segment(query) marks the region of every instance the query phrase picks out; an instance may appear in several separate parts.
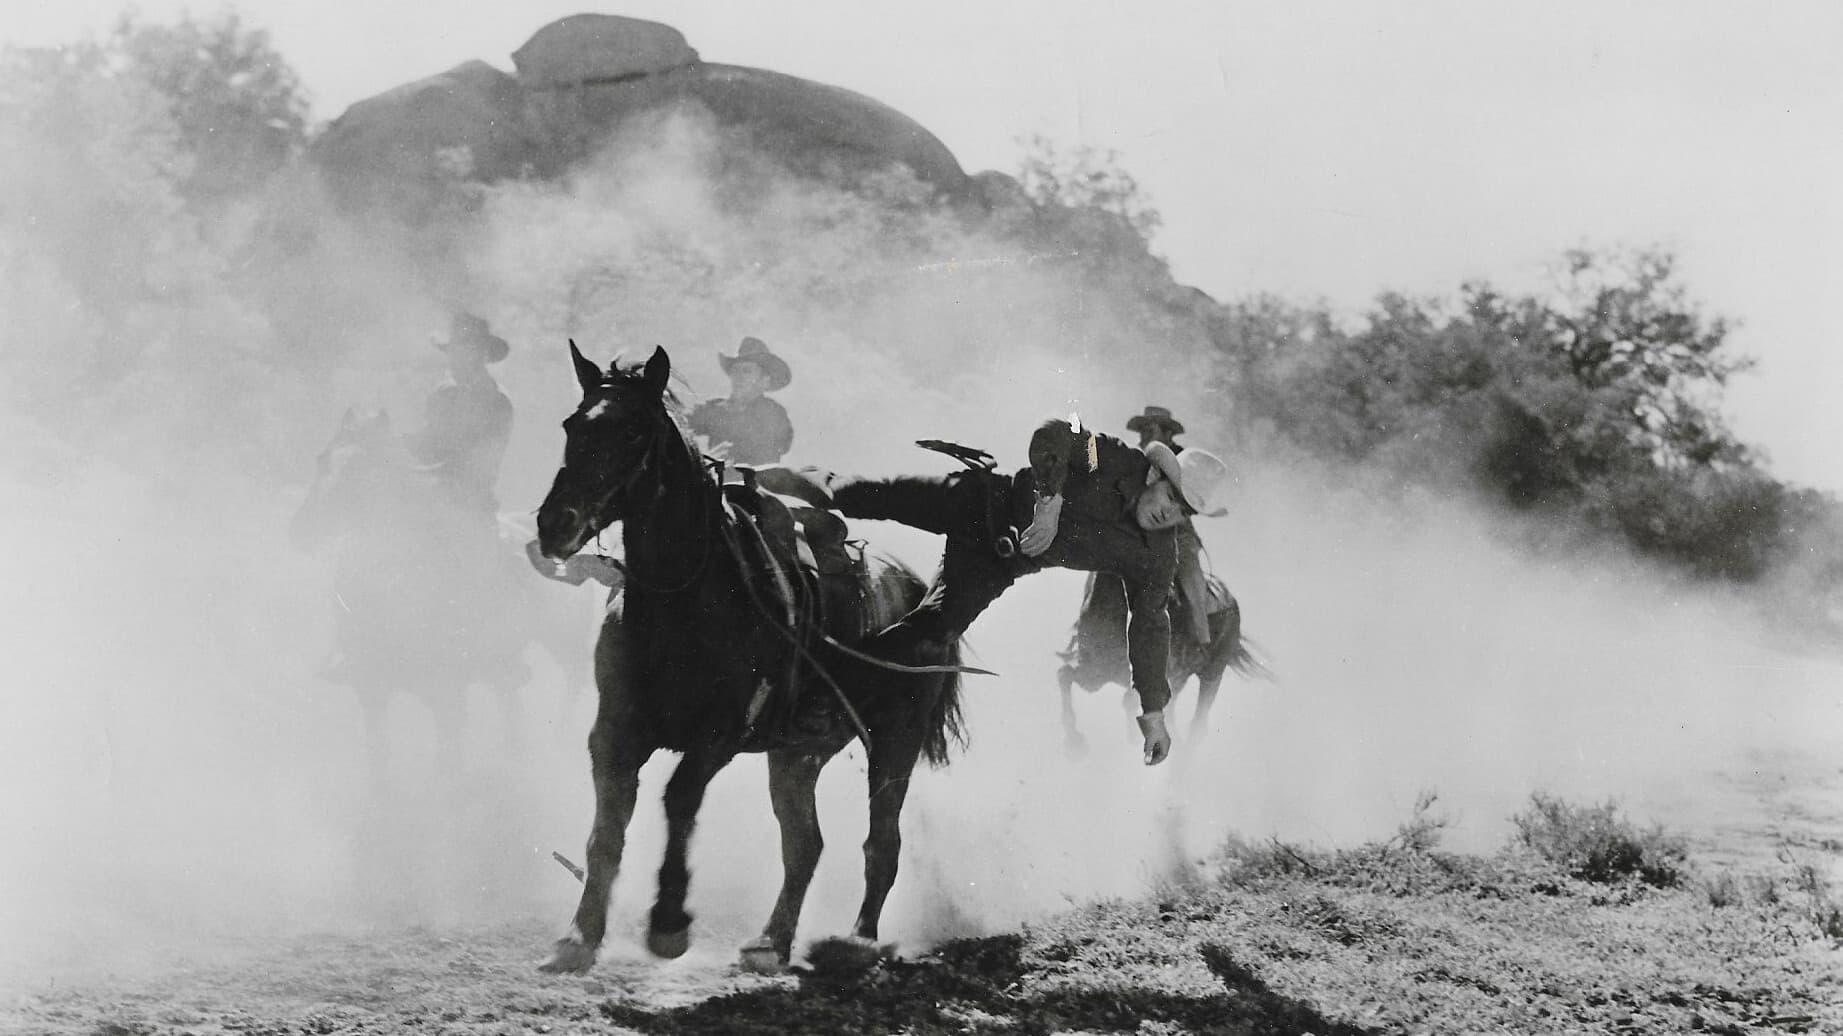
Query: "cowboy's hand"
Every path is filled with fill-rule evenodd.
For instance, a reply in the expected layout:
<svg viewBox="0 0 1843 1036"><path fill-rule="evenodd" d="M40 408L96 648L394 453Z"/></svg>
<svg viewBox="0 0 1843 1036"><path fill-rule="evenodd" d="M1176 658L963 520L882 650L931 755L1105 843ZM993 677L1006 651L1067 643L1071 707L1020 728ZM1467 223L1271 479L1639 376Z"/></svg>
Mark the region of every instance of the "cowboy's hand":
<svg viewBox="0 0 1843 1036"><path fill-rule="evenodd" d="M1059 495L1036 500L1032 523L1020 535L1018 548L1026 556L1035 557L1047 550L1057 535L1059 516L1064 499Z"/></svg>
<svg viewBox="0 0 1843 1036"><path fill-rule="evenodd" d="M1144 737L1144 761L1146 765L1157 765L1168 757L1172 744L1170 735L1166 726L1163 710L1145 713L1136 719Z"/></svg>

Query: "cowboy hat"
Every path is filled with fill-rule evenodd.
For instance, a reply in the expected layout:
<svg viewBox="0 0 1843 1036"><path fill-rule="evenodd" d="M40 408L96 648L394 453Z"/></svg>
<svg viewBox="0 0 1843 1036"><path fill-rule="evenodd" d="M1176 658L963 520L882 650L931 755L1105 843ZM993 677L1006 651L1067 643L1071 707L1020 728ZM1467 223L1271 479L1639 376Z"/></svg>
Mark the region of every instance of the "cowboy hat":
<svg viewBox="0 0 1843 1036"><path fill-rule="evenodd" d="M1186 430L1180 421L1176 420L1168 408L1156 406L1147 406L1142 414L1130 418L1126 424L1126 429L1131 432L1138 432L1153 425L1163 425L1169 428L1173 434L1181 434Z"/></svg>
<svg viewBox="0 0 1843 1036"><path fill-rule="evenodd" d="M768 380L767 391L774 391L785 387L791 382L791 370L788 364L759 339L745 336L741 341L735 355L729 355L719 352L718 357L721 368L727 375L733 365L739 362L747 362L755 365L762 370Z"/></svg>
<svg viewBox="0 0 1843 1036"><path fill-rule="evenodd" d="M509 345L505 339L491 333L487 321L472 314L456 312L453 316L448 338L435 342L436 348L447 351L457 345L470 345L480 347L485 363L494 363L505 359L509 353Z"/></svg>
<svg viewBox="0 0 1843 1036"><path fill-rule="evenodd" d="M1226 462L1209 451L1192 447L1176 455L1181 474L1179 487L1188 506L1199 515L1213 517L1225 514L1228 510L1218 500L1230 478Z"/></svg>

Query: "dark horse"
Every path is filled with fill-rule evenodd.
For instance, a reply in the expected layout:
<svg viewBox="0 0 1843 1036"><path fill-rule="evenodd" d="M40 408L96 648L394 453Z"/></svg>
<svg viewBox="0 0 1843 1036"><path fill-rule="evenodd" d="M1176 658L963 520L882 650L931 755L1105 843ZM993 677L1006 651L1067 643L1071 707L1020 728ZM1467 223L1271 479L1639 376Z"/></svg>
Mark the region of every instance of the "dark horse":
<svg viewBox="0 0 1843 1036"><path fill-rule="evenodd" d="M661 348L639 369L598 369L570 344L583 397L567 420L563 463L537 517L541 549L548 558L566 559L613 522L621 521L627 577L623 613L606 622L594 656L600 706L589 740L596 808L588 844L586 878L572 928L542 968L551 972L589 969L605 936L610 891L621 862L642 764L659 748L683 753L664 793L668 838L649 924L648 949L675 958L689 947L687 848L708 782L739 752L767 752L772 808L781 828L782 888L764 932L741 951L746 968L777 968L788 961L801 908L822 848L814 791L821 768L857 734L867 741L870 823L864 850L866 888L853 933L859 940L876 940L880 914L898 869L900 814L918 757L940 765L959 732L958 679L939 659L871 659L794 622L771 593L772 582L739 545L752 541L754 529L731 509L718 478L689 441L666 391L671 361ZM874 556L858 574L894 591L889 607L898 616L920 601L927 587L912 571ZM762 703L770 697L821 706L815 722L757 725Z"/></svg>
<svg viewBox="0 0 1843 1036"><path fill-rule="evenodd" d="M1076 727L1071 690L1077 685L1092 693L1111 683L1129 687L1126 629L1128 604L1120 578L1091 573L1086 585L1082 606L1068 649L1058 655L1064 661L1057 671L1065 745L1072 754L1084 751L1087 743ZM1243 637L1240 605L1218 578L1213 575L1206 577L1211 595L1225 605L1210 615L1210 643L1201 645L1185 633L1190 625L1179 617L1173 617L1168 675L1174 697L1194 675L1198 680L1198 697L1190 728L1192 740L1199 739L1207 730L1207 717L1227 670L1232 669L1244 677L1266 677L1267 670L1251 651ZM1129 691L1124 698L1129 714L1136 699ZM1172 608L1189 606L1174 592Z"/></svg>
<svg viewBox="0 0 1843 1036"><path fill-rule="evenodd" d="M593 603L539 578L526 567L511 536L490 516L461 515L439 492L429 473L420 470L383 412L363 417L348 410L335 436L319 456L316 479L292 520L289 534L298 548L329 553L333 568L335 657L320 675L353 688L366 719L374 791L382 789L387 754L382 721L392 692L405 691L429 708L445 752L454 749L463 719L466 687L477 682L505 700L529 680L523 649L534 642L557 663L571 689L589 682L582 658L593 629Z"/></svg>

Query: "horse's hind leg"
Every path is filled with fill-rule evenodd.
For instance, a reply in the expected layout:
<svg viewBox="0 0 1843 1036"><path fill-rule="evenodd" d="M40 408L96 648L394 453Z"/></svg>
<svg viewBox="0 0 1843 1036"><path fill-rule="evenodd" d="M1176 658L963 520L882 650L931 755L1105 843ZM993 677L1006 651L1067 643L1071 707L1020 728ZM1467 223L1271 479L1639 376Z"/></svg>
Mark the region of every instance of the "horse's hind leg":
<svg viewBox="0 0 1843 1036"><path fill-rule="evenodd" d="M658 894L649 919L648 948L654 955L670 958L682 956L689 946L689 928L692 918L684 909L690 878L687 862L690 840L709 781L729 761L730 755L694 749L683 757L668 783L664 797L667 826L667 843L664 858L658 873Z"/></svg>
<svg viewBox="0 0 1843 1036"><path fill-rule="evenodd" d="M896 736L873 740L868 765L869 804L869 831L864 845L866 894L854 928L855 937L874 942L877 938L881 911L897 874L901 844L900 817L913 771L922 747L921 734L905 731Z"/></svg>
<svg viewBox="0 0 1843 1036"><path fill-rule="evenodd" d="M1076 679L1076 673L1071 665L1065 664L1056 671L1060 695L1061 717L1065 751L1071 758L1079 758L1085 755L1088 747L1084 737L1077 728L1075 712L1072 703L1072 688Z"/></svg>
<svg viewBox="0 0 1843 1036"><path fill-rule="evenodd" d="M595 798L595 816L588 844L584 885L570 932L557 942L552 956L540 969L549 972L583 972L592 966L605 935L610 892L622 860L626 830L633 813L639 781L639 769L652 752L632 736L633 722L617 713L606 696L589 738Z"/></svg>
<svg viewBox="0 0 1843 1036"><path fill-rule="evenodd" d="M824 845L816 808L815 783L830 754L775 751L768 755L770 790L773 810L781 830L783 881L773 912L760 937L742 948L741 965L751 971L774 971L788 964L803 903Z"/></svg>
<svg viewBox="0 0 1843 1036"><path fill-rule="evenodd" d="M1193 742L1200 741L1208 732L1208 716L1222 684L1224 675L1222 670L1215 671L1198 675L1198 697L1190 728L1190 737Z"/></svg>

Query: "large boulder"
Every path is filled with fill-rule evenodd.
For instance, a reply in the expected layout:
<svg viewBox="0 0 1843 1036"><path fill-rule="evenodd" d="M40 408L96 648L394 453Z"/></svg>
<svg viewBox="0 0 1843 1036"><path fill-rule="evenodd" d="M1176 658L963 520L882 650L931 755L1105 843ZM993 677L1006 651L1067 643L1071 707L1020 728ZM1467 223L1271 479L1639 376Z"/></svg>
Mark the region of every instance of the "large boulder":
<svg viewBox="0 0 1843 1036"><path fill-rule="evenodd" d="M678 30L658 23L610 15L579 14L545 25L511 56L521 84L530 90L619 81L698 63L699 56Z"/></svg>
<svg viewBox="0 0 1843 1036"><path fill-rule="evenodd" d="M333 122L311 147L310 158L329 175L329 182L342 201L354 204L376 202L422 185L450 181L490 181L518 174L530 160L537 143L525 127L525 97L517 79L477 59L358 102Z"/></svg>
<svg viewBox="0 0 1843 1036"><path fill-rule="evenodd" d="M704 63L677 30L657 23L585 13L547 24L514 53L515 77L477 60L359 102L342 114L310 148L309 159L324 173L343 207L389 211L415 222L438 204L441 192L456 185L522 175L552 176L620 141L621 130L636 116L689 104L709 112L719 129L741 137L800 173L819 176L849 175L901 166L941 193L960 200L974 195L972 183L946 145L916 122L886 105L851 91L759 69Z"/></svg>
<svg viewBox="0 0 1843 1036"><path fill-rule="evenodd" d="M821 176L867 172L894 166L904 166L921 181L957 198L971 190L971 182L950 150L919 123L886 105L853 91L759 69L701 62L662 74L631 79L580 84L570 88L534 91L534 122L551 142L577 140L575 159L619 141L623 124L640 115L680 105L697 105L709 113L720 128L740 131L758 148L799 172Z"/></svg>

